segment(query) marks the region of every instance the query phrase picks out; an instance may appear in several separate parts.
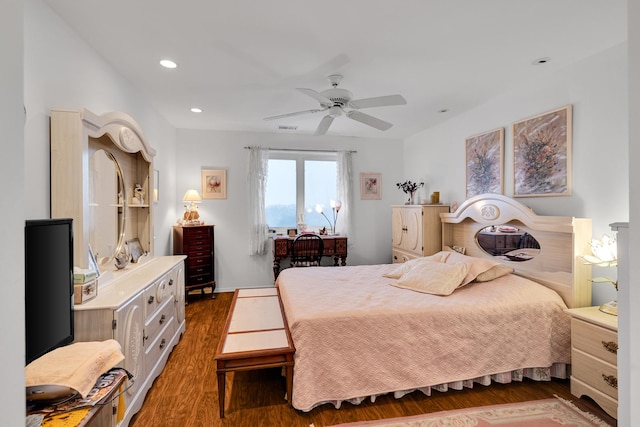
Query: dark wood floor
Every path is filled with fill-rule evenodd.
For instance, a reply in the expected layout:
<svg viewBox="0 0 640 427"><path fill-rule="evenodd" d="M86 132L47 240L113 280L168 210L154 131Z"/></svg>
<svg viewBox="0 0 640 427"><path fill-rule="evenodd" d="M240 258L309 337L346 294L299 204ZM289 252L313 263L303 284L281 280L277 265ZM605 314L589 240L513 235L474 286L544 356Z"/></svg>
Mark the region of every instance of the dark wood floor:
<svg viewBox="0 0 640 427"><path fill-rule="evenodd" d="M579 399L571 395L568 380L556 380L549 382L524 381L504 385L494 384L489 387L477 385L472 390L452 391L441 393L434 390L430 398L417 391L397 400L390 396L379 397L374 404L366 401L357 406L346 403L338 411L331 405L322 405L307 413L290 408L284 399L285 385L279 369L231 373L227 375L227 406L224 419L219 419L217 383L213 358L232 298L233 293L220 293L215 300L207 296L192 296L186 308L187 327L185 333L171 355L163 372L157 379L148 394L141 410L129 424L134 427L155 427L196 426L207 427L230 426L293 426L307 427L311 424L322 427L348 422L389 418L463 408L549 398L556 395L572 401L580 408L597 416L614 426L618 424L587 397Z"/></svg>

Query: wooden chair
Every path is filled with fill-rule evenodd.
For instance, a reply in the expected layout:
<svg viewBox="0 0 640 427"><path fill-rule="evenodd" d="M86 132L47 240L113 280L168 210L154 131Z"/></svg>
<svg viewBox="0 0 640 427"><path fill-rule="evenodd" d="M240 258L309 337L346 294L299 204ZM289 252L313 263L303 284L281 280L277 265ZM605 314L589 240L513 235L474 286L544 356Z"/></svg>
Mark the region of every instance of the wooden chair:
<svg viewBox="0 0 640 427"><path fill-rule="evenodd" d="M525 232L520 238L518 246L518 249L529 248L540 249L540 246L537 240L532 236L529 233Z"/></svg>
<svg viewBox="0 0 640 427"><path fill-rule="evenodd" d="M323 239L318 234L300 234L293 240L292 247L291 266L296 267L319 266L323 255L324 245Z"/></svg>

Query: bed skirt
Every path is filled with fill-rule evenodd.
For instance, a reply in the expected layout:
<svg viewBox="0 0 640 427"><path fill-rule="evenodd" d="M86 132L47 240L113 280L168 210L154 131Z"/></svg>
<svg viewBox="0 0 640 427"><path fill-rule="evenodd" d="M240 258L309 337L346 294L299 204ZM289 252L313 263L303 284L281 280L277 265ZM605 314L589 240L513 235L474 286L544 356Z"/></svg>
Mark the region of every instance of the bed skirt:
<svg viewBox="0 0 640 427"><path fill-rule="evenodd" d="M521 381L526 378L537 381L549 381L553 378L565 379L569 377L570 373L570 365L562 363L555 363L551 367L533 368L525 368L512 371L489 375L476 378L423 387L414 389L394 391L393 394L394 398L399 399L410 393L418 390L428 396L431 396L431 390L445 392L450 389L461 390L464 388L473 388L474 383L486 386L490 385L492 381L501 384L505 384L515 381ZM385 395L390 393L382 393L374 395L354 398L341 401L336 400L332 401L319 402L314 407L309 409L309 411L318 406L328 403L333 404L336 409L340 409L342 402L347 402L357 406L368 398L374 403L377 397Z"/></svg>

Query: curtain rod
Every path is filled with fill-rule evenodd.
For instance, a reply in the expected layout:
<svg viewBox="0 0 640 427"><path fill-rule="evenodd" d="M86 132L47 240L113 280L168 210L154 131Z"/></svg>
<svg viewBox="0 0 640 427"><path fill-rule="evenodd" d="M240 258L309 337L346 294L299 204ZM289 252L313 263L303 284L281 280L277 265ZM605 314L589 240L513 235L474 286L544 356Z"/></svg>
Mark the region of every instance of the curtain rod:
<svg viewBox="0 0 640 427"><path fill-rule="evenodd" d="M303 152L338 152L343 150L339 150L333 149L334 150L324 149L301 149L281 148L277 148L263 147L270 150L277 151L282 151ZM344 150L350 153L357 153L357 151L355 150ZM244 149L250 149L251 147L249 146L245 146Z"/></svg>

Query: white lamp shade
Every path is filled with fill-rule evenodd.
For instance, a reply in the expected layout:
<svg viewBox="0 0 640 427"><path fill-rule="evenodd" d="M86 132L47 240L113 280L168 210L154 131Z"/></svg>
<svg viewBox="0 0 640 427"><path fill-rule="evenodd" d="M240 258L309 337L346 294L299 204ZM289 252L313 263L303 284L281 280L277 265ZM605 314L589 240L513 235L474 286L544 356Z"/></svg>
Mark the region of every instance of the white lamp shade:
<svg viewBox="0 0 640 427"><path fill-rule="evenodd" d="M199 202L203 200L197 191L197 190L192 189L188 189L183 198L183 201L194 202Z"/></svg>

